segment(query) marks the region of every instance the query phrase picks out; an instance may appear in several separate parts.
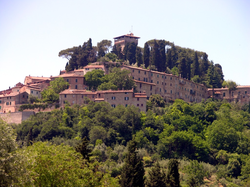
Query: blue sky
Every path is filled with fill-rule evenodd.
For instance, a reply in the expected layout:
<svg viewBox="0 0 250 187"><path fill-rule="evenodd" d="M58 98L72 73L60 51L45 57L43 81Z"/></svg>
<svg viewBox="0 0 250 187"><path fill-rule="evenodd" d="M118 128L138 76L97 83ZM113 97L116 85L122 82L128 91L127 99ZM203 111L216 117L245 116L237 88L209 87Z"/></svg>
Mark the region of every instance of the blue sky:
<svg viewBox="0 0 250 187"><path fill-rule="evenodd" d="M18 82L24 82L25 76L43 76L58 75L60 70L64 70L67 60L59 57L58 54L60 50L80 45L92 37L92 44L95 45L100 41L104 39L113 40L112 38L120 35L127 34L131 31L137 36L142 37L139 41L139 46L143 47L145 42L152 39L163 39L175 43L176 45L200 51L207 52L209 60L222 65L225 80L233 80L241 85L250 85L250 0L174 0L128 0L124 1L116 0L93 0L89 1L83 0L21 0L0 0L0 91L14 86Z"/></svg>

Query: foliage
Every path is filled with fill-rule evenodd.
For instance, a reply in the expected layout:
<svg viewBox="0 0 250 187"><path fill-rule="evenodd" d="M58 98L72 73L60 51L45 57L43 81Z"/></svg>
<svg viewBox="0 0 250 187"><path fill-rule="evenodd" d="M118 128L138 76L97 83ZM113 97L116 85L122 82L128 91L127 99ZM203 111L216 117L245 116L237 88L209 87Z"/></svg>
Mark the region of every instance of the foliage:
<svg viewBox="0 0 250 187"><path fill-rule="evenodd" d="M152 168L149 172L149 176L147 182L147 186L150 187L166 187L166 175L162 169L159 164L159 163L158 161L154 167L152 167Z"/></svg>
<svg viewBox="0 0 250 187"><path fill-rule="evenodd" d="M167 185L171 187L180 187L180 181L178 168L179 162L175 159L170 159L168 165L167 178Z"/></svg>
<svg viewBox="0 0 250 187"><path fill-rule="evenodd" d="M39 110L43 109L44 111L48 106L48 104L46 103L37 103L33 104L24 104L20 106L19 111L22 111L28 109L34 109L38 108Z"/></svg>
<svg viewBox="0 0 250 187"><path fill-rule="evenodd" d="M88 72L84 75L85 79L85 83L89 86L90 91L92 89L96 90L98 86L102 84L104 80L103 79L104 75L104 71L100 70L93 70Z"/></svg>
<svg viewBox="0 0 250 187"><path fill-rule="evenodd" d="M122 171L121 178L121 186L124 187L135 187L133 186L143 187L144 185L144 169L142 160L137 156L136 149L136 142L133 140L131 140L128 145L128 152L126 157L124 166Z"/></svg>

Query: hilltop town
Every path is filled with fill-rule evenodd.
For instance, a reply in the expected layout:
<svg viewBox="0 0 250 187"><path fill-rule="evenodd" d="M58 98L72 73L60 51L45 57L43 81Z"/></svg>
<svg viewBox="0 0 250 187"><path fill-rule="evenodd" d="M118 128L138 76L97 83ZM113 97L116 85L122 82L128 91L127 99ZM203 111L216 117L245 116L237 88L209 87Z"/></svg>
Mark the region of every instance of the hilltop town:
<svg viewBox="0 0 250 187"><path fill-rule="evenodd" d="M53 81L57 78L62 77L70 86L59 94L59 107L64 107L65 103L82 105L86 97L95 102L107 101L113 107L120 105L126 106L129 105L133 105L137 107L142 111L146 111L146 103L151 95L158 94L167 102L171 102L177 99L181 99L187 102L200 102L212 97L212 98L222 100L224 99L230 102L240 103L241 105L250 103L250 86L238 86L233 89L227 88L207 88L204 84L195 82L190 79L189 73L175 75L165 72L158 71L146 64L139 66L137 61L137 66L128 59L130 63L118 62L112 62L102 61L85 64L80 68L76 68L67 63L66 70L60 71L60 75L48 77L25 76L24 83L19 82L14 87L1 91L0 92L0 113L14 113L19 111L21 105L28 103L29 96L33 96L41 99L41 92L49 86L51 81ZM104 74L108 74L110 65L114 65L120 68L128 70L136 85L135 89L127 90L89 90L89 85L86 84L85 77L86 73L95 70L100 70L104 71ZM121 54L126 50L127 44L132 44L137 45L140 37L136 37L132 33L120 36L114 38L114 46L118 46ZM156 69L160 69L161 65L155 63L154 65ZM113 48L113 51L118 50ZM116 53L118 57L120 55Z"/></svg>

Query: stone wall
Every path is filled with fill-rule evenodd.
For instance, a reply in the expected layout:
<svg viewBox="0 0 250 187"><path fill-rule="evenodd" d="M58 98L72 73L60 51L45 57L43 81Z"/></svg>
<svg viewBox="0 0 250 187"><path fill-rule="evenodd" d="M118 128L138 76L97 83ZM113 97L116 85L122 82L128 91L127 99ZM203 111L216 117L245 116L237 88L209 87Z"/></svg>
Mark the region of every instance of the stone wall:
<svg viewBox="0 0 250 187"><path fill-rule="evenodd" d="M35 114L35 112L33 111L26 111L22 112L18 112L8 113L4 113L0 114L0 118L1 118L8 123L14 123L19 124L23 121L29 118L30 116Z"/></svg>

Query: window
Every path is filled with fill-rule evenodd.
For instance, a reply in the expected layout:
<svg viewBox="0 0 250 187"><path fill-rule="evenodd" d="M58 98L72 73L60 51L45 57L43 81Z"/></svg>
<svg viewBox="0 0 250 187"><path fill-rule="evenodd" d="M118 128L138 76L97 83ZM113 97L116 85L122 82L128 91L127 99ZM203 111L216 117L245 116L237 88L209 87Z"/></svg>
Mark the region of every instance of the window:
<svg viewBox="0 0 250 187"><path fill-rule="evenodd" d="M32 95L33 94L33 90L31 90Z"/></svg>
<svg viewBox="0 0 250 187"><path fill-rule="evenodd" d="M167 90L165 90L165 93L167 93Z"/></svg>
<svg viewBox="0 0 250 187"><path fill-rule="evenodd" d="M172 90L170 92L172 95Z"/></svg>
<svg viewBox="0 0 250 187"><path fill-rule="evenodd" d="M129 100L129 97L124 97L124 100Z"/></svg>
<svg viewBox="0 0 250 187"><path fill-rule="evenodd" d="M134 69L131 71L134 72Z"/></svg>
<svg viewBox="0 0 250 187"><path fill-rule="evenodd" d="M126 107L129 105L125 104L125 108Z"/></svg>
<svg viewBox="0 0 250 187"><path fill-rule="evenodd" d="M112 100L115 100L117 98L114 96L112 96Z"/></svg>
<svg viewBox="0 0 250 187"><path fill-rule="evenodd" d="M160 87L160 91L161 93L161 89Z"/></svg>
<svg viewBox="0 0 250 187"><path fill-rule="evenodd" d="M83 99L83 94L82 97Z"/></svg>
<svg viewBox="0 0 250 187"><path fill-rule="evenodd" d="M141 89L142 85L140 82L140 87Z"/></svg>
<svg viewBox="0 0 250 187"><path fill-rule="evenodd" d="M128 94L126 91L125 94Z"/></svg>
<svg viewBox="0 0 250 187"><path fill-rule="evenodd" d="M162 77L163 78L164 78L163 74Z"/></svg>
<svg viewBox="0 0 250 187"><path fill-rule="evenodd" d="M38 91L35 93L38 94Z"/></svg>
<svg viewBox="0 0 250 187"><path fill-rule="evenodd" d="M234 92L232 92L232 96L234 96Z"/></svg>
<svg viewBox="0 0 250 187"><path fill-rule="evenodd" d="M137 101L139 101L139 98L137 98Z"/></svg>
<svg viewBox="0 0 250 187"><path fill-rule="evenodd" d="M115 108L117 106L114 104L112 104L111 107Z"/></svg>
<svg viewBox="0 0 250 187"><path fill-rule="evenodd" d="M1 104L1 99L0 102Z"/></svg>
<svg viewBox="0 0 250 187"><path fill-rule="evenodd" d="M140 70L138 70L138 73L140 73Z"/></svg>
<svg viewBox="0 0 250 187"><path fill-rule="evenodd" d="M89 68L86 68L86 70L89 70Z"/></svg>
<svg viewBox="0 0 250 187"><path fill-rule="evenodd" d="M152 91L152 84L150 87L150 91Z"/></svg>
<svg viewBox="0 0 250 187"><path fill-rule="evenodd" d="M153 76L153 73L151 73L151 76Z"/></svg>
<svg viewBox="0 0 250 187"><path fill-rule="evenodd" d="M64 97L66 98L67 96L65 93Z"/></svg>
<svg viewBox="0 0 250 187"><path fill-rule="evenodd" d="M9 97L6 98L9 99Z"/></svg>
<svg viewBox="0 0 250 187"><path fill-rule="evenodd" d="M9 105L9 102L6 102L6 105Z"/></svg>
<svg viewBox="0 0 250 187"><path fill-rule="evenodd" d="M140 81L140 78L137 79Z"/></svg>
<svg viewBox="0 0 250 187"><path fill-rule="evenodd" d="M143 104L140 105L143 106Z"/></svg>
<svg viewBox="0 0 250 187"><path fill-rule="evenodd" d="M69 82L69 79L66 79L67 82Z"/></svg>
<svg viewBox="0 0 250 187"><path fill-rule="evenodd" d="M153 83L153 80L151 80L151 83Z"/></svg>
<svg viewBox="0 0 250 187"><path fill-rule="evenodd" d="M75 102L76 101L71 102L74 104Z"/></svg>
<svg viewBox="0 0 250 187"><path fill-rule="evenodd" d="M10 104L11 106L11 101Z"/></svg>
<svg viewBox="0 0 250 187"><path fill-rule="evenodd" d="M16 91L19 92L19 90Z"/></svg>
<svg viewBox="0 0 250 187"><path fill-rule="evenodd" d="M77 89L77 85L75 85L75 89Z"/></svg>
<svg viewBox="0 0 250 187"><path fill-rule="evenodd" d="M75 97L75 95L72 96Z"/></svg>
<svg viewBox="0 0 250 187"><path fill-rule="evenodd" d="M170 80L172 80L172 77L170 77Z"/></svg>
<svg viewBox="0 0 250 187"><path fill-rule="evenodd" d="M245 94L247 94L247 91L245 91Z"/></svg>
<svg viewBox="0 0 250 187"><path fill-rule="evenodd" d="M139 104L136 105L139 106Z"/></svg>
<svg viewBox="0 0 250 187"><path fill-rule="evenodd" d="M157 81L157 84L159 84L159 81Z"/></svg>
<svg viewBox="0 0 250 187"><path fill-rule="evenodd" d="M0 108L1 110L1 105Z"/></svg>
<svg viewBox="0 0 250 187"><path fill-rule="evenodd" d="M144 71L144 74L146 74L146 71Z"/></svg>
<svg viewBox="0 0 250 187"><path fill-rule="evenodd" d="M25 97L23 94L23 99Z"/></svg>
<svg viewBox="0 0 250 187"><path fill-rule="evenodd" d="M78 79L75 79L75 82L78 82Z"/></svg>
<svg viewBox="0 0 250 187"><path fill-rule="evenodd" d="M156 76L159 78L159 75Z"/></svg>

